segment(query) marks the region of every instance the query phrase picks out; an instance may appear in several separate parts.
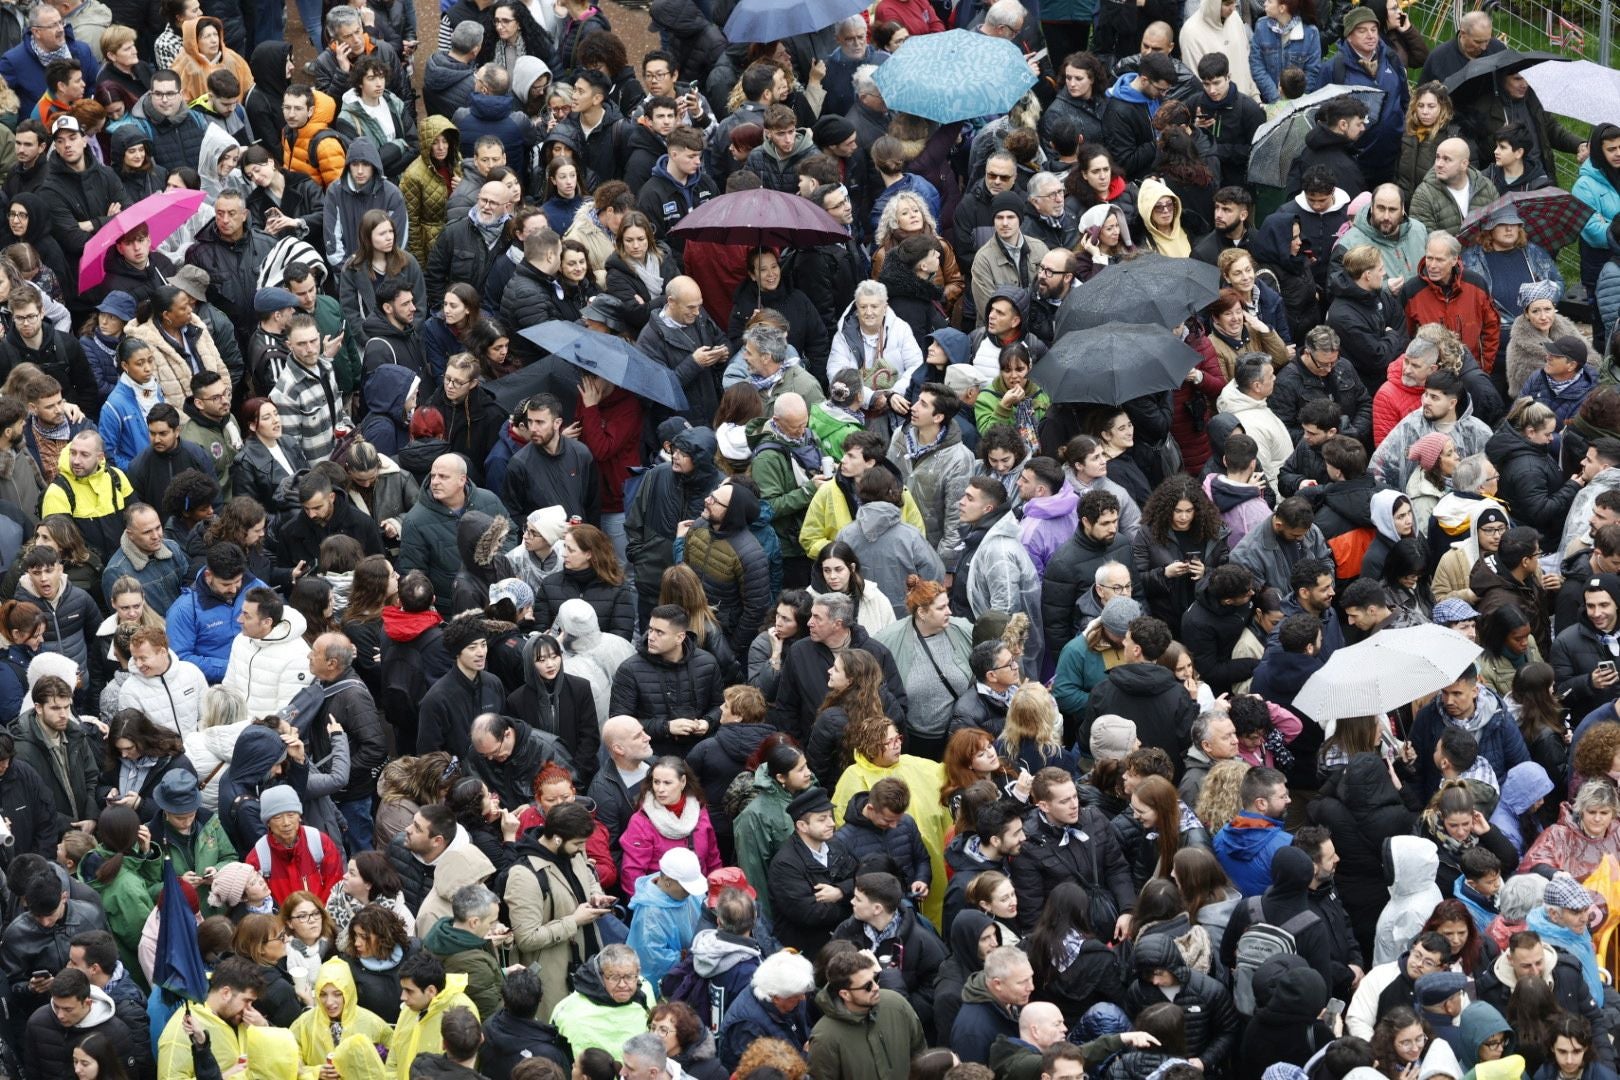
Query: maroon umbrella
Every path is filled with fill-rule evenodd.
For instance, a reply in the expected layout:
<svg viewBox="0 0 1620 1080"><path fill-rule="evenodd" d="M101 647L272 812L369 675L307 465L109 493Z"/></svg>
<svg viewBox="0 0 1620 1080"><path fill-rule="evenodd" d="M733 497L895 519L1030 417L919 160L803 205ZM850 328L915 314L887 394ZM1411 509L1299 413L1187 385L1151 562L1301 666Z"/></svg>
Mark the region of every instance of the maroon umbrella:
<svg viewBox="0 0 1620 1080"><path fill-rule="evenodd" d="M766 189L756 189L721 195L693 211L671 230L686 240L694 239L727 244L744 244L757 248L806 248L831 243L841 243L850 238L848 230L823 209L803 197Z"/></svg>
<svg viewBox="0 0 1620 1080"><path fill-rule="evenodd" d="M1468 215L1457 233L1458 242L1465 244L1479 243L1485 224L1499 209L1511 208L1521 217L1528 240L1554 255L1577 238L1592 213L1592 209L1575 196L1561 189L1550 187L1536 190L1511 192Z"/></svg>

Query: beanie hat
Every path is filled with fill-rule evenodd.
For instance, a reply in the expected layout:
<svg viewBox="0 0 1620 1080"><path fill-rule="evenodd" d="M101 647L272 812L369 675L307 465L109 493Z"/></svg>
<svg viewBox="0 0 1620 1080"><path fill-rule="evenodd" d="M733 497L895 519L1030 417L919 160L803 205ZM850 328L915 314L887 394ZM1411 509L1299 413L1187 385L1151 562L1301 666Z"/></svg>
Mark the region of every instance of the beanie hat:
<svg viewBox="0 0 1620 1080"><path fill-rule="evenodd" d="M1010 211L1017 214L1022 218L1026 208L1025 199L1014 191L1007 191L996 195L991 202L992 220L995 215L1005 211Z"/></svg>
<svg viewBox="0 0 1620 1080"><path fill-rule="evenodd" d="M489 634L484 620L476 615L461 615L443 625L442 638L446 649L453 661L461 651L480 640L487 640Z"/></svg>
<svg viewBox="0 0 1620 1080"><path fill-rule="evenodd" d="M211 887L209 899L211 905L217 908L229 909L242 902L247 885L258 872L251 866L243 862L232 862L218 868Z"/></svg>
<svg viewBox="0 0 1620 1080"><path fill-rule="evenodd" d="M1433 470L1444 451L1446 444L1450 441L1450 437L1440 432L1432 432L1421 437L1408 449L1407 460L1418 463L1423 471L1428 472Z"/></svg>
<svg viewBox="0 0 1620 1080"><path fill-rule="evenodd" d="M1106 714L1095 718L1089 740L1090 755L1097 760L1121 760L1135 750L1138 740L1137 729L1134 721L1118 715Z"/></svg>
<svg viewBox="0 0 1620 1080"><path fill-rule="evenodd" d="M1128 597L1113 597L1103 609L1100 619L1103 628L1113 637L1122 639L1128 631L1131 622L1142 615L1142 608L1138 602Z"/></svg>
<svg viewBox="0 0 1620 1080"><path fill-rule="evenodd" d="M536 509L529 514L526 524L540 534L547 543L554 546L560 541L568 526L568 514L563 506L551 506Z"/></svg>
<svg viewBox="0 0 1620 1080"><path fill-rule="evenodd" d="M48 652L41 652L30 661L27 667L27 676L28 690L32 691L33 687L41 678L51 675L59 677L71 687L77 684L80 672L78 665L74 660L60 653Z"/></svg>
<svg viewBox="0 0 1620 1080"><path fill-rule="evenodd" d="M819 149L839 145L857 132L855 126L841 115L826 115L817 120L811 129L813 142Z"/></svg>
<svg viewBox="0 0 1620 1080"><path fill-rule="evenodd" d="M297 813L302 815L304 811L301 799L292 787L285 785L278 785L265 789L260 796L260 820L266 823L279 814L288 813Z"/></svg>
<svg viewBox="0 0 1620 1080"><path fill-rule="evenodd" d="M1371 8L1364 6L1357 6L1349 11L1345 16L1343 22L1343 36L1348 37L1352 31L1362 24L1370 22L1376 24L1380 21Z"/></svg>

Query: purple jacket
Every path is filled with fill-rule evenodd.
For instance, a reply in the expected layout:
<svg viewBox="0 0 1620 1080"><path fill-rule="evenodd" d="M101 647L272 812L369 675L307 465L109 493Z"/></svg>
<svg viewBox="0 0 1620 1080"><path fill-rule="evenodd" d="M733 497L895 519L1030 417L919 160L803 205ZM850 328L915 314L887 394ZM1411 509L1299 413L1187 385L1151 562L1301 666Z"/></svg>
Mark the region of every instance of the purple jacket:
<svg viewBox="0 0 1620 1080"><path fill-rule="evenodd" d="M1019 538L1034 564L1037 575L1043 574L1047 562L1057 550L1076 531L1078 497L1066 481L1063 487L1057 494L1028 500L1023 507L1024 516L1020 529Z"/></svg>

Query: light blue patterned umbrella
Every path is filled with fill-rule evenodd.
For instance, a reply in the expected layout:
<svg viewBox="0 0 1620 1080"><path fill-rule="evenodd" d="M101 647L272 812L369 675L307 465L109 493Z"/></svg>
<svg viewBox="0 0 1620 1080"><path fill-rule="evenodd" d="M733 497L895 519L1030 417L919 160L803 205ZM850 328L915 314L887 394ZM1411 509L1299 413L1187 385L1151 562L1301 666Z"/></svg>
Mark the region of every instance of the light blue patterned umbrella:
<svg viewBox="0 0 1620 1080"><path fill-rule="evenodd" d="M961 29L911 37L873 76L890 110L916 115L941 123L1005 114L1034 84L1035 78L1018 46L1004 39Z"/></svg>

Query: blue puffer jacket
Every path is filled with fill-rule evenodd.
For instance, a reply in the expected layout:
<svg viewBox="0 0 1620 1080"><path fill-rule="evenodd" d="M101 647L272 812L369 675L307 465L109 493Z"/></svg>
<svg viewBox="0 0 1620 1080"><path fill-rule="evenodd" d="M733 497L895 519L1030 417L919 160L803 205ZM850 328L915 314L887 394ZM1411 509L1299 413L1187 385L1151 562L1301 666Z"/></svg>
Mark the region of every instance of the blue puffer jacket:
<svg viewBox="0 0 1620 1080"><path fill-rule="evenodd" d="M167 625L171 646L180 657L197 665L213 685L223 680L230 656L232 643L239 632L237 620L248 592L255 587L265 587L265 583L250 575L245 578L233 602L228 603L215 595L204 580L205 566L197 571L191 587L183 591L167 613Z"/></svg>
<svg viewBox="0 0 1620 1080"><path fill-rule="evenodd" d="M136 456L151 445L144 410L137 399L136 392L132 385L121 379L104 401L98 421L98 429L108 455L117 468L127 471ZM159 390L159 402L163 398Z"/></svg>
<svg viewBox="0 0 1620 1080"><path fill-rule="evenodd" d="M1581 242L1589 247L1605 251L1609 250L1609 226L1612 219L1620 215L1620 193L1591 157L1579 167L1577 178L1571 189L1573 195L1593 209L1580 235ZM1600 125L1592 132L1594 140L1607 128L1607 138L1620 137L1620 129L1612 125Z"/></svg>
<svg viewBox="0 0 1620 1080"><path fill-rule="evenodd" d="M1322 86L1322 48L1319 30L1313 25L1303 24L1301 37L1290 39L1293 23L1285 30L1271 17L1263 17L1255 25L1249 56L1250 72L1265 103L1275 102L1279 96L1278 82L1282 71L1291 66L1299 67L1306 73L1308 93Z"/></svg>
<svg viewBox="0 0 1620 1080"><path fill-rule="evenodd" d="M1620 317L1620 264L1612 260L1605 262L1597 278L1595 289L1596 304L1599 323L1602 329L1602 336L1605 341L1615 328L1616 322Z"/></svg>

